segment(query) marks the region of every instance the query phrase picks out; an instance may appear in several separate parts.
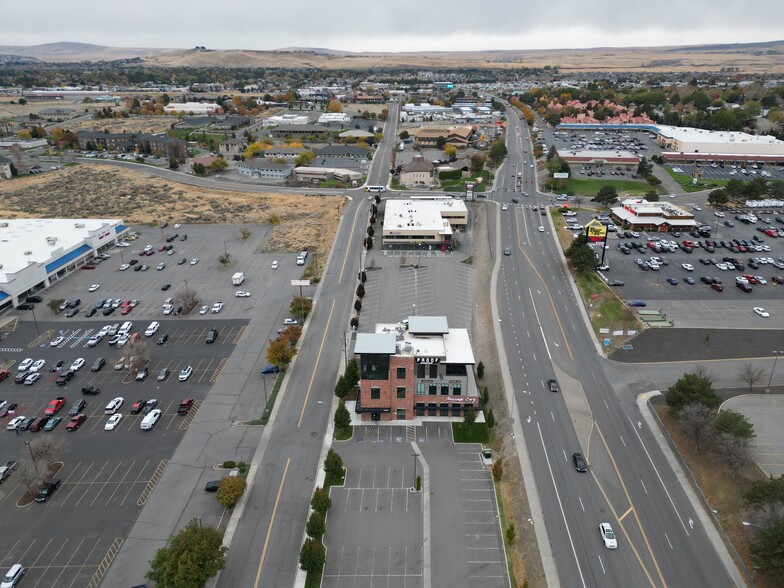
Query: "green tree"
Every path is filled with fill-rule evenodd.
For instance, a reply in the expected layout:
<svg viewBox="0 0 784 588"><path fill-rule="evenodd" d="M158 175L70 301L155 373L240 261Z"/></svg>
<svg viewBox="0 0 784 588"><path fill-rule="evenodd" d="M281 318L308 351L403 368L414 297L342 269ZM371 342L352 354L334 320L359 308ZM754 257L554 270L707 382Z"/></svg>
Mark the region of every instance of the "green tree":
<svg viewBox="0 0 784 588"><path fill-rule="evenodd" d="M146 573L146 578L155 582L159 588L202 588L207 581L225 567L225 555L228 549L222 545L222 534L215 528L201 525L196 519L192 519L185 528L175 535L167 546L159 549L150 564L150 571Z"/></svg>
<svg viewBox="0 0 784 588"><path fill-rule="evenodd" d="M327 491L323 488L317 487L314 492L311 502L312 509L325 515L331 506L331 499Z"/></svg>
<svg viewBox="0 0 784 588"><path fill-rule="evenodd" d="M351 417L349 412L345 405L345 402L341 399L335 413L334 418L334 424L337 430L344 430L348 429L351 425Z"/></svg>
<svg viewBox="0 0 784 588"><path fill-rule="evenodd" d="M473 406L469 406L466 410L464 414L464 424L468 427L472 427L476 420L476 415Z"/></svg>
<svg viewBox="0 0 784 588"><path fill-rule="evenodd" d="M503 161L506 157L508 152L506 147L503 142L499 141L495 141L491 147L489 155L489 160L494 167L498 167Z"/></svg>
<svg viewBox="0 0 784 588"><path fill-rule="evenodd" d="M196 162L198 163L193 163L191 167L194 174L200 176L205 176L206 174L206 170L205 166L201 163Z"/></svg>
<svg viewBox="0 0 784 588"><path fill-rule="evenodd" d="M345 378L349 388L353 388L359 383L360 377L358 364L355 358L352 358L347 364L345 372Z"/></svg>
<svg viewBox="0 0 784 588"><path fill-rule="evenodd" d="M298 167L302 167L307 166L311 164L315 157L315 153L308 151L301 153L296 159L294 164Z"/></svg>
<svg viewBox="0 0 784 588"><path fill-rule="evenodd" d="M602 204L608 206L614 203L618 200L618 195L617 191L615 187L611 185L603 185L599 190L596 196L593 200Z"/></svg>
<svg viewBox="0 0 784 588"><path fill-rule="evenodd" d="M268 345L266 357L269 362L281 369L287 366L291 361L297 352L296 348L290 346L286 340L282 339L277 339L275 340L270 340Z"/></svg>
<svg viewBox="0 0 784 588"><path fill-rule="evenodd" d="M216 158L209 166L209 170L212 172L219 172L224 170L228 168L228 162L223 158Z"/></svg>
<svg viewBox="0 0 784 588"><path fill-rule="evenodd" d="M784 475L777 477L771 476L763 480L758 480L753 483L744 494L745 505L748 509L761 516L767 524L784 521Z"/></svg>
<svg viewBox="0 0 784 588"><path fill-rule="evenodd" d="M748 420L746 416L739 412L730 409L726 409L719 413L714 422L714 426L717 431L731 434L737 437L749 440L754 438L756 435L754 431L754 425Z"/></svg>
<svg viewBox="0 0 784 588"><path fill-rule="evenodd" d="M409 132L406 130L404 130L399 133L399 137L401 140L405 140L409 138L410 136Z"/></svg>
<svg viewBox="0 0 784 588"><path fill-rule="evenodd" d="M332 478L340 478L343 474L343 461L341 456L336 452L330 448L324 462L324 468L327 475Z"/></svg>
<svg viewBox="0 0 784 588"><path fill-rule="evenodd" d="M644 156L640 161L637 168L637 174L642 177L648 176L652 171L652 166Z"/></svg>
<svg viewBox="0 0 784 588"><path fill-rule="evenodd" d="M326 556L325 549L320 540L308 536L303 544L300 552L300 556L299 560L301 569L310 574L319 574L324 566Z"/></svg>
<svg viewBox="0 0 784 588"><path fill-rule="evenodd" d="M233 508L242 496L247 487L247 483L245 479L238 476L230 476L222 480L217 493L217 499L225 508Z"/></svg>
<svg viewBox="0 0 784 588"><path fill-rule="evenodd" d="M693 373L686 373L665 392L665 399L673 416L677 416L682 407L691 403L698 403L710 408L718 406L721 401L720 397L715 393L712 387L711 382L707 377L698 375Z"/></svg>
<svg viewBox="0 0 784 588"><path fill-rule="evenodd" d="M654 190L649 190L645 195L645 199L650 202L658 202L660 199L659 193Z"/></svg>
<svg viewBox="0 0 784 588"><path fill-rule="evenodd" d="M778 522L766 528L760 530L758 540L750 545L750 549L755 568L775 581L784 581L784 522Z"/></svg>
<svg viewBox="0 0 784 588"><path fill-rule="evenodd" d="M290 313L299 318L306 318L312 310L312 300L304 296L300 297L298 296L293 298L290 304Z"/></svg>
<svg viewBox="0 0 784 588"><path fill-rule="evenodd" d="M446 144L446 138L442 136L440 136L436 138L436 146L439 150L443 150L445 148Z"/></svg>
<svg viewBox="0 0 784 588"><path fill-rule="evenodd" d="M323 514L314 510L310 516L306 525L306 532L309 537L320 540L323 536L325 532L325 520Z"/></svg>
<svg viewBox="0 0 784 588"><path fill-rule="evenodd" d="M481 360L477 365L477 377L478 379L482 379L484 375L485 368L483 363Z"/></svg>
<svg viewBox="0 0 784 588"><path fill-rule="evenodd" d="M565 254L566 257L572 265L575 272L583 274L594 270L597 264L597 260L594 252L587 244L582 237L577 237L572 242Z"/></svg>
<svg viewBox="0 0 784 588"><path fill-rule="evenodd" d="M709 193L707 201L713 205L721 205L726 204L729 200L726 189L721 188L713 190Z"/></svg>
<svg viewBox="0 0 784 588"><path fill-rule="evenodd" d="M335 394L338 398L342 399L346 397L350 391L350 387L348 386L345 374L338 377L335 388Z"/></svg>

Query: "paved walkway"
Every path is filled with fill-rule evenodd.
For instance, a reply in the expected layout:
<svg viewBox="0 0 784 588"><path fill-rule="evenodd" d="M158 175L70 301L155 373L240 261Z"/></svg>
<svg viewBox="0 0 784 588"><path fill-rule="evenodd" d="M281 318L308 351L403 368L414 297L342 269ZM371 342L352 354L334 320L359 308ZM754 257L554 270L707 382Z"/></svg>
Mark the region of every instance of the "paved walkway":
<svg viewBox="0 0 784 588"><path fill-rule="evenodd" d="M784 396L773 394L760 394L738 396L730 399L723 403L720 410L731 409L743 414L751 421L754 426L756 437L753 442L752 453L756 462L766 474L774 476L784 475L784 429L781 425L784 420Z"/></svg>

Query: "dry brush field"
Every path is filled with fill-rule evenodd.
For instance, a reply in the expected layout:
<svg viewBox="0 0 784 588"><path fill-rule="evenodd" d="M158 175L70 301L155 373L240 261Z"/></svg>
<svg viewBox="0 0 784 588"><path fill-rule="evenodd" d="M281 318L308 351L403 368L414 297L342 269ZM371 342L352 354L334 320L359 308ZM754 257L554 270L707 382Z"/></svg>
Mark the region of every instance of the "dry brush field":
<svg viewBox="0 0 784 588"><path fill-rule="evenodd" d="M111 169L96 165L84 164L50 173L0 182L0 218L120 218L131 224L152 224L164 221L198 224L254 224L273 223L272 235L263 248L269 251L297 251L304 245L320 253L326 253L330 248L337 224L338 208L344 204L343 198L286 194L261 194L208 189L153 177L133 170Z"/></svg>

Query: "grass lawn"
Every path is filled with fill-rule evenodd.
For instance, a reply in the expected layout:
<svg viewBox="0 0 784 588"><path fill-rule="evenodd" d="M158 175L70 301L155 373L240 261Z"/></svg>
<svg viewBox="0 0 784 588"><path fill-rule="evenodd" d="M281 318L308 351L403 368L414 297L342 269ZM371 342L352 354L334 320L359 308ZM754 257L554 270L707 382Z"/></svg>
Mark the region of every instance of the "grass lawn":
<svg viewBox="0 0 784 588"><path fill-rule="evenodd" d="M275 400L283 380L284 372L277 373L277 375L271 391L268 396L266 405L260 419L250 421L250 425L266 425L269 419L269 417L274 406Z"/></svg>
<svg viewBox="0 0 784 588"><path fill-rule="evenodd" d="M643 195L652 190L657 190L657 187L648 184L642 181L607 179L589 179L575 178L567 181L565 191L568 194L577 194L591 197L595 197L599 190L606 185L610 185L615 187L619 195Z"/></svg>
<svg viewBox="0 0 784 588"><path fill-rule="evenodd" d="M474 183L474 192L484 192L492 187L492 182L493 174L487 170L482 170L480 173L476 174L470 178L461 178L453 180L446 180L441 183L441 187L444 191L455 192L465 191L465 185L468 183ZM478 178L482 178L482 183L477 183Z"/></svg>
<svg viewBox="0 0 784 588"><path fill-rule="evenodd" d="M456 443L488 443L490 439L490 431L486 423L475 423L469 427L461 422L459 423L452 423L453 432L453 436Z"/></svg>
<svg viewBox="0 0 784 588"><path fill-rule="evenodd" d="M725 187L727 183L727 180L712 179L699 179L696 185L692 183L692 177L686 174L678 173L674 172L671 168L666 167L664 168L671 177L675 181L683 188L685 192L695 192L713 188Z"/></svg>
<svg viewBox="0 0 784 588"><path fill-rule="evenodd" d="M345 441L351 438L353 433L352 426L347 428L343 429L336 428L334 434L334 440L339 441Z"/></svg>

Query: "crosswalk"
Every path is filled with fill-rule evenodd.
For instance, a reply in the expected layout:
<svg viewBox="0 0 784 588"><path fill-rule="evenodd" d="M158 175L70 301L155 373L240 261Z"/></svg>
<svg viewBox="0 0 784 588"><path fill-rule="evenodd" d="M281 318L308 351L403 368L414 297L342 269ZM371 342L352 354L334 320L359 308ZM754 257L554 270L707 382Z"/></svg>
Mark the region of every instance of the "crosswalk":
<svg viewBox="0 0 784 588"><path fill-rule="evenodd" d="M449 251L441 252L443 251L403 250L384 250L384 257L395 257L400 258L404 257L415 258L437 258L435 257L449 258L453 257L453 252Z"/></svg>

